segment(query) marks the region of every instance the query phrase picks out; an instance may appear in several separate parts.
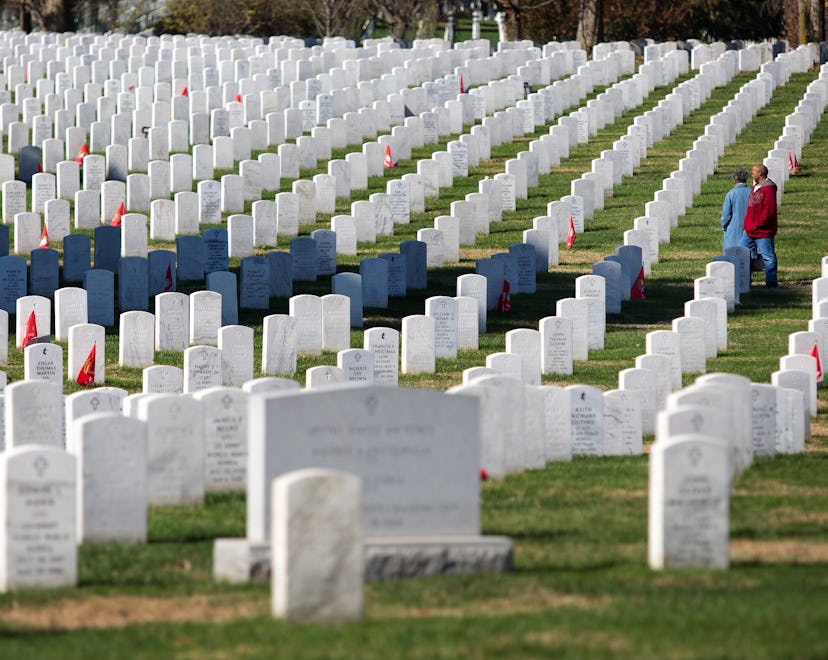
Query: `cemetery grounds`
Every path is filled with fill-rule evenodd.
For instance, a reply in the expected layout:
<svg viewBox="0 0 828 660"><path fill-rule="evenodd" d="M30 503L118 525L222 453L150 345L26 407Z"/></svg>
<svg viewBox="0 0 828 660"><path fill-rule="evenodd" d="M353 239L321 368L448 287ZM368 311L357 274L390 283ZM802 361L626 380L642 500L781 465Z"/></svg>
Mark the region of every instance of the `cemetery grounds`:
<svg viewBox="0 0 828 660"><path fill-rule="evenodd" d="M648 456L581 458L481 484L482 532L513 538L515 569L509 574L434 578L365 584L365 620L338 626L298 625L272 620L268 584L224 585L212 580L213 538L245 535L244 493L208 495L203 507L159 507L150 509L148 545L80 547L78 588L68 590L26 591L0 595L0 657L258 657L269 653L281 657L797 657L828 657L828 430L823 396L804 453L757 460L735 483L731 498L731 568L727 571L682 570L650 571L646 561ZM816 72L793 75L720 158L718 168L672 234L646 284L646 300L624 303L622 314L607 316L606 348L577 363L571 379L543 377L545 385L592 384L608 390L617 386L617 374L643 352L646 331L665 329L692 296L693 278L704 275L704 264L721 251L719 213L733 170L761 160ZM735 372L766 383L787 348L788 333L806 328L811 308L810 280L820 276L820 260L828 252L823 223L828 190L821 164L828 160L828 122L821 122L803 152L802 170L786 183L777 242L782 289L753 288L729 320L729 348L708 361L707 371ZM572 295L574 278L611 251L710 118L754 74L741 74L719 89L665 140L651 148L634 177L617 188L571 251L561 250L561 266L539 276L536 295L514 295L511 314L491 313L478 351L461 351L456 360L438 360L436 374L400 377L400 385L444 389L460 382L462 369L483 364L488 353L504 350L504 332L517 327L537 327L537 320L554 313L554 300ZM457 275L473 271L474 261L519 241L529 219L545 213L546 203L569 193L569 183L642 112L655 105L670 89L659 88L641 105L576 149L497 225L472 248L462 248L460 264L429 272L429 289L390 301L389 310L366 314L366 325L400 326L401 317L422 312L427 296L453 294ZM478 179L503 171L503 163L549 127L492 150L492 157L425 206L427 210L373 245L361 245L359 257L339 257L339 270L358 270L358 259L391 251L468 192L476 192ZM118 335L107 333L107 385L140 391L141 371L117 367ZM261 364L261 315L243 314L239 321L255 328L255 364ZM331 354L299 358L297 380L312 366L336 362ZM415 149L411 161L400 163L393 176L416 170L414 163L439 147ZM10 348L8 380L22 379L22 354ZM294 293L328 293L330 283L326 279L296 287ZM368 191L353 194L351 202L385 190L383 178L371 178ZM160 353L155 363L182 366L182 354ZM287 313L287 300L274 300L268 313ZM352 331L352 346L362 346L362 331ZM337 213L347 213L348 203L338 202ZM153 241L152 247L174 249L173 245ZM302 171L303 179L326 170Z"/></svg>

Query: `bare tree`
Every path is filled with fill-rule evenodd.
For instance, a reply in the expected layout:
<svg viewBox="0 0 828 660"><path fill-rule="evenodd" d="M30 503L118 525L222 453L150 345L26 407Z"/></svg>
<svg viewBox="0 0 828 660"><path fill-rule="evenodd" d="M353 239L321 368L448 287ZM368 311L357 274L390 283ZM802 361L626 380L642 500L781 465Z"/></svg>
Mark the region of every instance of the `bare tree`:
<svg viewBox="0 0 828 660"><path fill-rule="evenodd" d="M519 40L524 38L523 20L525 13L533 11L556 3L558 0L501 0L498 3L505 16L506 20L507 32L510 40Z"/></svg>
<svg viewBox="0 0 828 660"><path fill-rule="evenodd" d="M583 49L589 52L596 43L600 43L604 40L603 31L603 0L581 0L578 18L576 39L579 41Z"/></svg>
<svg viewBox="0 0 828 660"><path fill-rule="evenodd" d="M296 6L304 10L310 18L319 36L353 35L368 12L366 2L359 0L296 0Z"/></svg>
<svg viewBox="0 0 828 660"><path fill-rule="evenodd" d="M368 7L374 12L383 16L393 37L402 41L407 44L414 33L415 29L423 15L427 13L433 0L367 0Z"/></svg>

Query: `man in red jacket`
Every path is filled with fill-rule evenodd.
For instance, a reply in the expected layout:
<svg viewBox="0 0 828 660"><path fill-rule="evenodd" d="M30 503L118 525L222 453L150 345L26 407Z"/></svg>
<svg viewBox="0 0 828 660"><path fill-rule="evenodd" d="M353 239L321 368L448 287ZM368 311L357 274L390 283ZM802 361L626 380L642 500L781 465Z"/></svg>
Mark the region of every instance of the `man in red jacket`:
<svg viewBox="0 0 828 660"><path fill-rule="evenodd" d="M767 167L761 164L752 166L752 176L754 184L749 197L744 222L744 234L739 244L750 249L752 254L758 253L763 260L765 272L765 287L772 288L778 286L777 271L777 258L775 253L774 238L777 232L777 208L776 203L777 187L773 181L767 178L768 172Z"/></svg>

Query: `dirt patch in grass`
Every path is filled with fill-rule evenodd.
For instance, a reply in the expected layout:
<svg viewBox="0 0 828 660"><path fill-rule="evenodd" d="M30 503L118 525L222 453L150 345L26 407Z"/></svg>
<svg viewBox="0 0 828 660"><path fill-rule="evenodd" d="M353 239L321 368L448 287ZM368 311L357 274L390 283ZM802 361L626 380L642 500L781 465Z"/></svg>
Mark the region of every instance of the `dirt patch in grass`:
<svg viewBox="0 0 828 660"><path fill-rule="evenodd" d="M790 563L811 565L816 564L828 563L828 543L812 543L795 540L732 540L730 544L731 562L756 562L764 564Z"/></svg>
<svg viewBox="0 0 828 660"><path fill-rule="evenodd" d="M78 599L63 598L55 602L26 605L20 605L15 602L0 612L2 623L31 628L69 631L83 629L118 628L133 625L164 622L207 622L214 623L237 619L270 615L268 599L234 598L199 595L164 598L123 595L105 596L96 595Z"/></svg>
<svg viewBox="0 0 828 660"><path fill-rule="evenodd" d="M411 607L383 605L382 610L370 613L375 617L385 619L420 618L459 618L473 616L491 616L535 613L540 609L557 609L572 608L582 610L596 610L606 608L612 599L605 596L588 596L558 592L549 590L532 590L527 592L511 595L507 597L476 600L472 602L452 607Z"/></svg>
<svg viewBox="0 0 828 660"><path fill-rule="evenodd" d="M527 642L544 646L554 649L594 653L602 656L628 654L633 650L630 640L620 634L594 630L577 632L562 627L560 628L550 628L543 631L528 633L522 638Z"/></svg>
<svg viewBox="0 0 828 660"><path fill-rule="evenodd" d="M736 486L732 492L732 496L758 496L765 497L769 496L784 497L801 497L806 498L823 497L828 498L828 486L824 487L802 486L795 484L787 483L774 480L762 480L761 483L754 484L752 489L747 489Z"/></svg>

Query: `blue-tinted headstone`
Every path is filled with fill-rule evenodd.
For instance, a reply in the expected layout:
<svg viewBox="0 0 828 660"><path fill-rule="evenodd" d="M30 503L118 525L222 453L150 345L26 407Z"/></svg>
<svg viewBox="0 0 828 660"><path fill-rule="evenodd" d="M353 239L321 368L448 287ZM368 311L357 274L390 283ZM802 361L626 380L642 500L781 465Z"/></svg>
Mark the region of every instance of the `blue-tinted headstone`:
<svg viewBox="0 0 828 660"><path fill-rule="evenodd" d="M10 233L9 226L5 225L0 225L0 257L9 255Z"/></svg>
<svg viewBox="0 0 828 660"><path fill-rule="evenodd" d="M31 264L29 273L30 281L29 294L52 298L55 291L59 286L59 254L57 250L50 248L39 248L31 251Z"/></svg>
<svg viewBox="0 0 828 660"><path fill-rule="evenodd" d="M504 266L504 279L508 281L510 286L510 293L513 294L521 293L519 285L518 262L517 256L509 253L494 253L491 257L493 260L502 262Z"/></svg>
<svg viewBox="0 0 828 660"><path fill-rule="evenodd" d="M11 315L16 314L16 302L18 298L27 295L27 264L25 258L18 256L2 256L0 260L0 309L4 310Z"/></svg>
<svg viewBox="0 0 828 660"><path fill-rule="evenodd" d="M200 281L204 280L205 270L205 248L202 236L181 236L176 239L177 265L177 274L179 281Z"/></svg>
<svg viewBox="0 0 828 660"><path fill-rule="evenodd" d="M94 268L108 270L114 273L118 273L118 262L120 258L121 242L121 228L107 225L94 228Z"/></svg>
<svg viewBox="0 0 828 660"><path fill-rule="evenodd" d="M316 243L312 238L306 237L297 237L290 240L290 252L292 257L293 269L293 274L292 276L294 281L316 281L318 273L319 261L319 251Z"/></svg>
<svg viewBox="0 0 828 660"><path fill-rule="evenodd" d="M265 310L269 308L270 291L269 272L267 259L262 256L251 256L240 260L240 289L239 304L242 309Z"/></svg>
<svg viewBox="0 0 828 660"><path fill-rule="evenodd" d="M88 322L108 327L114 326L114 273L108 270L87 270L83 278L83 285L87 292Z"/></svg>
<svg viewBox="0 0 828 660"><path fill-rule="evenodd" d="M218 272L209 273L206 278L206 286L207 290L217 292L222 295L222 326L238 324L238 304L237 281L235 273L228 271L216 271Z"/></svg>
<svg viewBox="0 0 828 660"><path fill-rule="evenodd" d="M621 291L620 286L622 278L621 263L605 260L596 263L592 265L592 273L605 278L605 305L606 313L611 314L616 314L621 312Z"/></svg>
<svg viewBox="0 0 828 660"><path fill-rule="evenodd" d="M350 327L359 328L363 327L362 277L358 273L348 272L341 272L331 278L331 290L333 294L346 295L350 300Z"/></svg>
<svg viewBox="0 0 828 660"><path fill-rule="evenodd" d="M377 258L367 258L360 261L360 273L362 281L362 298L364 307L381 308L388 308L388 261Z"/></svg>
<svg viewBox="0 0 828 660"><path fill-rule="evenodd" d="M168 250L153 250L148 252L148 262L149 296L154 298L154 296L160 293L176 291L176 281L177 273L175 252Z"/></svg>
<svg viewBox="0 0 828 660"><path fill-rule="evenodd" d="M535 260L536 258L534 246L524 243L513 244L509 248L509 253L517 259L518 275L518 291L521 293L527 293L532 294L536 292L536 279Z"/></svg>
<svg viewBox="0 0 828 660"><path fill-rule="evenodd" d="M265 254L268 261L268 266L270 282L270 297L285 298L289 298L293 295L292 276L292 257L288 252L275 251L271 251Z"/></svg>
<svg viewBox="0 0 828 660"><path fill-rule="evenodd" d="M81 283L86 271L91 269L91 241L90 237L84 234L70 234L64 237L63 244L64 259L63 268L63 281L66 283Z"/></svg>
<svg viewBox="0 0 828 660"><path fill-rule="evenodd" d="M32 183L32 177L41 171L41 148L34 146L23 146L19 152L19 171L18 180L25 182L30 187Z"/></svg>
<svg viewBox="0 0 828 660"><path fill-rule="evenodd" d="M229 270L228 232L223 228L207 228L202 233L205 249L205 273Z"/></svg>
<svg viewBox="0 0 828 660"><path fill-rule="evenodd" d="M336 274L337 265L336 256L336 233L328 229L319 229L311 232L311 238L316 242L319 253L319 267L318 271L319 275L331 275Z"/></svg>
<svg viewBox="0 0 828 660"><path fill-rule="evenodd" d="M388 295L391 297L405 297L406 293L406 261L405 256L399 253L384 253L378 256L388 263Z"/></svg>
<svg viewBox="0 0 828 660"><path fill-rule="evenodd" d="M486 277L487 283L487 310L493 310L497 308L498 300L503 288L503 282L505 278L505 265L502 261L498 261L491 258L477 260L475 267L475 273Z"/></svg>
<svg viewBox="0 0 828 660"><path fill-rule="evenodd" d="M409 240L400 243L400 253L404 255L406 262L406 288L409 290L419 290L427 288L427 260L426 253L427 247L424 242L416 240Z"/></svg>
<svg viewBox="0 0 828 660"><path fill-rule="evenodd" d="M630 288L636 280L643 266L643 258L642 247L635 245L624 245L616 247L615 255L621 259L622 269L627 277L629 282Z"/></svg>
<svg viewBox="0 0 828 660"><path fill-rule="evenodd" d="M119 307L121 312L132 311L148 311L148 300L149 296L148 283L148 265L147 260L141 257L122 257L119 262L118 293Z"/></svg>
<svg viewBox="0 0 828 660"><path fill-rule="evenodd" d="M611 255L604 258L604 261L619 264L620 271L619 286L620 297L622 301L630 300L630 290L632 285L632 281L628 270L625 266L625 260L616 255Z"/></svg>

